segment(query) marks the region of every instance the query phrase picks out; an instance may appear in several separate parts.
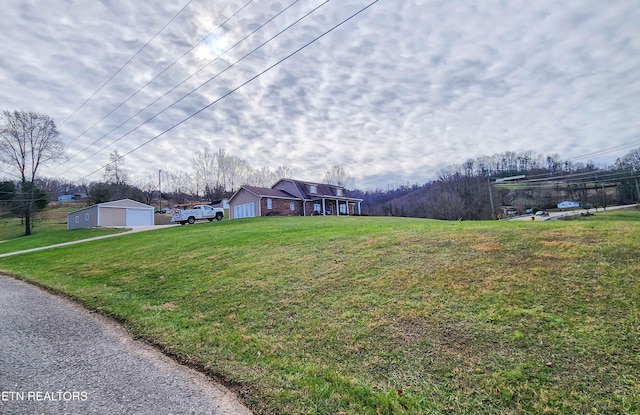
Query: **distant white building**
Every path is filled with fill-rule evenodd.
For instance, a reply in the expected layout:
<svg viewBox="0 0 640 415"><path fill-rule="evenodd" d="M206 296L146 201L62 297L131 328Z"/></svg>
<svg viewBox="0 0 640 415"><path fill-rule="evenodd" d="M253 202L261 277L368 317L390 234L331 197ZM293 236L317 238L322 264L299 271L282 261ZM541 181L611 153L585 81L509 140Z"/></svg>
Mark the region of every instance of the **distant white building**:
<svg viewBox="0 0 640 415"><path fill-rule="evenodd" d="M67 229L73 229L97 227L121 227L144 226L154 226L154 207L128 199L114 201L102 203L86 207L69 213L67 217Z"/></svg>
<svg viewBox="0 0 640 415"><path fill-rule="evenodd" d="M83 193L75 193L77 194L69 195L62 195L58 197L58 202L66 201L79 200L86 199L87 195Z"/></svg>
<svg viewBox="0 0 640 415"><path fill-rule="evenodd" d="M580 202L574 201L564 201L560 203L556 206L560 209L579 208L580 206Z"/></svg>

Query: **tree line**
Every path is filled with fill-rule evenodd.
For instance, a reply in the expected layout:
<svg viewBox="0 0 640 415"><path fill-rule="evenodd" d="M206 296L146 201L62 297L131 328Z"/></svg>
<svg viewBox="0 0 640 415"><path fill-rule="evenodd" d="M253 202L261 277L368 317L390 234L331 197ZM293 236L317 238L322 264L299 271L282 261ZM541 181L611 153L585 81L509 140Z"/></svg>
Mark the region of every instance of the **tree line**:
<svg viewBox="0 0 640 415"><path fill-rule="evenodd" d="M479 220L495 218L513 213L525 213L530 210L555 208L560 201L568 200L580 202L582 206L601 207L605 209L607 205L633 203L639 201L640 149L635 149L615 161L613 165L600 169L591 162L586 163L563 160L558 154L543 155L530 151L518 153L510 151L468 160L464 163L453 165L439 171L437 179L421 184L407 185L392 189L368 191L356 191L351 194L363 199L363 211L372 215L382 215L416 217L449 220ZM524 176L521 180L499 182L495 179ZM535 177L535 182L527 179Z"/></svg>
<svg viewBox="0 0 640 415"><path fill-rule="evenodd" d="M466 160L463 164L452 165L438 172L437 179L421 184L405 185L384 190L351 190L350 195L363 199L362 214L418 217L451 220L489 219L505 213L503 207L522 213L528 208L550 209L561 200L576 200L586 205L605 207L609 204L638 201L640 190L638 179L640 172L640 148L631 151L607 168L598 168L591 162L584 163L562 160L559 154L543 155L530 151L516 153L511 151ZM31 234L33 227L32 215L47 206L49 199L46 195L83 194L88 205L127 197L151 205L157 200L159 207L196 200L214 201L230 196L242 185L269 187L282 178L290 178L295 175L288 166L280 166L273 170L267 167L254 168L247 161L221 150L201 149L193 155L190 169L175 171L165 168L144 177L131 177L127 171L124 158L116 150L109 155L102 180L89 182L85 179L78 183L62 179L49 179L38 177L40 166L65 159L64 146L53 120L45 114L26 111L5 111L0 115L0 166L16 180L0 181L0 214L8 212L22 218L26 235ZM325 172L324 182L352 189L354 178L341 166L333 166ZM497 184L495 180L511 176L525 176L523 181ZM526 180L530 177L538 178L536 184Z"/></svg>

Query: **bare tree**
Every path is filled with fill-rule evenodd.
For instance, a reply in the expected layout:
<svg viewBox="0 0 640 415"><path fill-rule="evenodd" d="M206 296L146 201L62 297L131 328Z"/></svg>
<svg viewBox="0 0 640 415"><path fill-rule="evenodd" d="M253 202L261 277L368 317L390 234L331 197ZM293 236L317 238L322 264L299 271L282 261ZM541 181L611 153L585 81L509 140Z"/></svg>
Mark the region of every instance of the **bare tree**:
<svg viewBox="0 0 640 415"><path fill-rule="evenodd" d="M280 179L287 178L291 178L293 177L293 173L291 169L287 166L279 166L275 171L275 175L276 175L278 180Z"/></svg>
<svg viewBox="0 0 640 415"><path fill-rule="evenodd" d="M121 196L121 188L127 186L127 175L125 171L124 166L125 161L123 156L120 155L117 149L115 149L114 152L110 153L110 162L105 166L104 181L110 184L115 184L117 193L116 197L119 199Z"/></svg>
<svg viewBox="0 0 640 415"><path fill-rule="evenodd" d="M264 166L262 168L256 169L252 169L250 174L247 178L246 183L252 186L265 187L269 187L273 185L279 179L275 172L271 170L268 167Z"/></svg>
<svg viewBox="0 0 640 415"><path fill-rule="evenodd" d="M625 169L623 168L629 169L634 172L640 171L640 148L628 152L624 157L623 157L616 160L616 165L618 168Z"/></svg>
<svg viewBox="0 0 640 415"><path fill-rule="evenodd" d="M163 177L164 181L167 185L167 193L172 193L175 203L182 203L186 202L186 195L192 187L192 176L186 172L182 171L176 172L164 169L163 172Z"/></svg>
<svg viewBox="0 0 640 415"><path fill-rule="evenodd" d="M221 183L227 191L235 191L237 186L241 185L245 182L247 177L251 173L251 168L246 161L236 156L226 156L220 159L219 164L219 169L221 172L221 177L224 179Z"/></svg>
<svg viewBox="0 0 640 415"><path fill-rule="evenodd" d="M354 180L352 176L344 169L344 167L338 165L334 165L333 167L326 171L325 176L325 182L329 184L335 185L347 188L352 187Z"/></svg>
<svg viewBox="0 0 640 415"><path fill-rule="evenodd" d="M221 196L224 192L234 192L240 185L246 185L267 187L273 185L278 179L292 177L292 170L284 165L273 171L267 167L254 168L246 161L236 156L232 156L223 149L218 149L215 153L206 148L196 152L192 159L197 194L203 189L208 198Z"/></svg>
<svg viewBox="0 0 640 415"><path fill-rule="evenodd" d="M205 147L204 149L196 151L192 158L192 162L196 185L196 194L198 194L206 188L213 187L215 174L215 154Z"/></svg>
<svg viewBox="0 0 640 415"><path fill-rule="evenodd" d="M9 169L16 172L21 181L21 189L32 189L26 195L23 191L23 199L20 211L24 218L25 230L25 235L30 235L32 231L32 215L36 207L36 191L34 183L40 167L47 164L64 158L64 144L60 138L54 121L48 115L27 111L11 111L4 110L1 115L0 134L0 162L7 165Z"/></svg>
<svg viewBox="0 0 640 415"><path fill-rule="evenodd" d="M91 194L92 183L88 181L89 180L85 177L86 178L82 178L79 185L82 190L86 196L86 202L87 206L93 205L92 201Z"/></svg>
<svg viewBox="0 0 640 415"><path fill-rule="evenodd" d="M158 191L158 178L155 174L151 174L141 178L135 178L132 180L133 186L139 188L142 193L144 197L144 203L149 205L153 202L153 198L154 194Z"/></svg>
<svg viewBox="0 0 640 415"><path fill-rule="evenodd" d="M248 175L250 169L248 164L243 160L235 156L228 155L224 149L219 149L216 153L206 148L196 152L192 159L197 185L197 193L202 189L220 189L234 191L236 186L242 184Z"/></svg>

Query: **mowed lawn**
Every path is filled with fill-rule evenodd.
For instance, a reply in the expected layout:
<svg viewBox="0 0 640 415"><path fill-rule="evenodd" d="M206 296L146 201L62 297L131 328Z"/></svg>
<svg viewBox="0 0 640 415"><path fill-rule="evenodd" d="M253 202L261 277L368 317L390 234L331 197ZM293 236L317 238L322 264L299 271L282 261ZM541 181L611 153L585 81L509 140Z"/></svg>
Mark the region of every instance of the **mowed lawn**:
<svg viewBox="0 0 640 415"><path fill-rule="evenodd" d="M0 270L53 288L119 319L133 333L229 385L256 414L589 414L636 413L640 411L640 212L633 211L569 221L449 222L400 218L350 217L267 218L206 223L128 235L0 260Z"/></svg>
<svg viewBox="0 0 640 415"><path fill-rule="evenodd" d="M78 208L58 208L56 207L37 214L33 219L34 226L32 230L33 234L27 237L23 236L25 231L25 226L19 218L9 217L4 217L0 218L0 254L25 250L47 246L105 235L124 232L123 229L106 228L96 229L77 229L69 232L66 225L67 213Z"/></svg>

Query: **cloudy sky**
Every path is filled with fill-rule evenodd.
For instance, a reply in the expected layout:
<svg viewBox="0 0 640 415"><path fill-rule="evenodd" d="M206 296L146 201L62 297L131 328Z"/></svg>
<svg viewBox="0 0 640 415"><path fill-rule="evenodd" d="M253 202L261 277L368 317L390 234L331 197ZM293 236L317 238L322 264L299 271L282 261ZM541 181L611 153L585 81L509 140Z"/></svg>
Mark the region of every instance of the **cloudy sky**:
<svg viewBox="0 0 640 415"><path fill-rule="evenodd" d="M0 24L0 108L44 112L56 120L70 158L66 163L41 170L44 175L75 180L92 173L88 180L100 180L110 152L128 153L124 163L130 175L143 177L162 169L190 171L193 152L206 147L243 158L256 167L289 166L297 179L320 180L331 165L345 166L359 188L385 188L388 184L422 183L435 177L438 169L472 158L507 151L533 151L543 154L557 153L564 159L608 163L640 145L640 8L635 0L517 1L382 0L282 63L278 62L369 4L371 0L315 1L146 0L3 0ZM121 68L117 74L86 103L82 104ZM144 47L175 15L175 19ZM291 28L285 28L315 9Z"/></svg>

